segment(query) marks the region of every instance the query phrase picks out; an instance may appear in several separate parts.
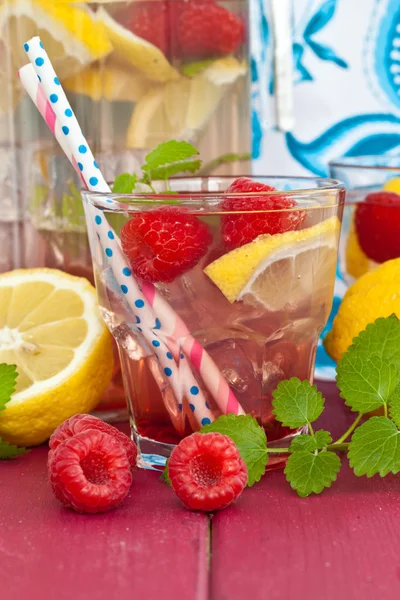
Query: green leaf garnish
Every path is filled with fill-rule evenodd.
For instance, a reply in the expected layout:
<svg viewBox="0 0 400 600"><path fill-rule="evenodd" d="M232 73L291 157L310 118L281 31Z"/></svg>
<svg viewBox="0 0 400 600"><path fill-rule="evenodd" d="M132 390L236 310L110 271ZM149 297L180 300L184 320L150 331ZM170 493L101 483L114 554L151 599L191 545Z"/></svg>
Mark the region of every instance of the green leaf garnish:
<svg viewBox="0 0 400 600"><path fill-rule="evenodd" d="M329 432L322 430L316 431L314 436L303 434L296 436L292 441L290 445L290 451L293 452L300 450L306 450L312 452L325 448L332 442L332 438Z"/></svg>
<svg viewBox="0 0 400 600"><path fill-rule="evenodd" d="M169 459L167 459L166 464L161 476L161 480L165 483L170 487L172 487L172 485L169 477L168 468L168 463Z"/></svg>
<svg viewBox="0 0 400 600"><path fill-rule="evenodd" d="M121 194L131 194L134 190L136 186L137 182L137 175L135 174L124 173L117 176L114 182L112 189L112 193Z"/></svg>
<svg viewBox="0 0 400 600"><path fill-rule="evenodd" d="M237 154L233 153L228 153L214 159L208 162L202 166L198 174L202 176L210 175L211 173L219 167L233 162L239 162L248 161L252 158L250 153Z"/></svg>
<svg viewBox="0 0 400 600"><path fill-rule="evenodd" d="M321 393L317 389L307 381L301 381L297 378L290 378L292 379L280 382L273 393L273 399L272 403L274 408L273 413L278 421L284 426L295 429L311 423L317 419L322 413L324 406L324 400Z"/></svg>
<svg viewBox="0 0 400 600"><path fill-rule="evenodd" d="M10 401L12 395L15 390L17 377L18 375L16 365L0 364L0 412L6 408L6 404ZM0 438L0 459L11 459L27 452L26 448L20 448L14 445L9 444Z"/></svg>
<svg viewBox="0 0 400 600"><path fill-rule="evenodd" d="M14 458L29 452L26 448L22 448L14 445L9 444L0 438L0 460L5 460Z"/></svg>
<svg viewBox="0 0 400 600"><path fill-rule="evenodd" d="M187 172L195 173L201 166L201 160L192 158L196 156L200 154L189 142L172 140L161 144L146 156L146 161L142 168L144 175L143 179L145 183L149 183L153 180L158 179L165 180L178 173Z"/></svg>
<svg viewBox="0 0 400 600"><path fill-rule="evenodd" d="M266 435L263 429L251 415L239 416L231 414L221 416L212 423L202 427L201 433L218 432L231 438L237 446L241 456L245 462L248 470L248 486L251 486L259 480L265 472L265 468L268 460Z"/></svg>
<svg viewBox="0 0 400 600"><path fill-rule="evenodd" d="M400 320L394 314L386 318L378 318L375 322L368 325L365 330L361 332L353 341L352 345L347 352L352 352L355 350L361 349L365 354L377 356L385 361L393 364L400 368Z"/></svg>
<svg viewBox="0 0 400 600"><path fill-rule="evenodd" d="M359 348L350 352L346 352L337 367L337 384L341 393L341 397L345 399L345 403L354 411L364 413L372 411L388 403L389 400L400 378L400 372L395 366L379 356L366 354L362 349L360 344Z"/></svg>
<svg viewBox="0 0 400 600"><path fill-rule="evenodd" d="M203 71L211 65L213 64L214 60L210 59L211 60L207 60L197 61L193 62L184 64L181 68L183 74L187 77L192 77L199 73Z"/></svg>
<svg viewBox="0 0 400 600"><path fill-rule="evenodd" d="M299 450L290 455L284 471L287 480L300 497L305 497L313 493L320 494L324 488L328 488L336 479L341 466L340 458L334 453L329 451L323 451L317 454L304 450Z"/></svg>
<svg viewBox="0 0 400 600"><path fill-rule="evenodd" d="M386 417L383 416L371 418L356 429L350 442L348 456L350 461L350 465L357 476L366 475L370 477L378 473L382 476L384 476L391 472L395 474L400 471L400 433L395 424Z"/></svg>
<svg viewBox="0 0 400 600"><path fill-rule="evenodd" d="M12 395L15 390L17 377L18 375L16 365L0 364L0 412L6 408L6 404L10 401Z"/></svg>
<svg viewBox="0 0 400 600"><path fill-rule="evenodd" d="M392 420L393 420L397 427L400 427L400 382L394 390L390 398L389 403L389 414Z"/></svg>

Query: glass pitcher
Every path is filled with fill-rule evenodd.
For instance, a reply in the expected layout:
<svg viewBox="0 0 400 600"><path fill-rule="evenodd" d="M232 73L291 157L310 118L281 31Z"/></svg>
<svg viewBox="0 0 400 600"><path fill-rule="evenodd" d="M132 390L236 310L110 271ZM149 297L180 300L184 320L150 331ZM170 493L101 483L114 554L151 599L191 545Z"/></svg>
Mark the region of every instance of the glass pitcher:
<svg viewBox="0 0 400 600"><path fill-rule="evenodd" d="M248 44L248 0L236 0L211 2L204 0L107 0L82 2L74 0L0 0L0 83L3 92L0 97L0 243L5 250L0 261L0 273L15 268L47 266L92 278L92 268L79 196L80 184L37 110L20 85L15 72L28 61L23 45L31 36L40 35L84 132L88 137L103 170L113 179L120 172L139 167L147 150L168 139L184 139L196 145L204 162L215 167L213 173L249 172L250 167L242 162L239 168L232 156L249 154L251 133ZM117 380L115 387L116 408L120 409L122 382ZM220 165L219 156L230 154L230 160ZM111 408L109 393L105 407Z"/></svg>

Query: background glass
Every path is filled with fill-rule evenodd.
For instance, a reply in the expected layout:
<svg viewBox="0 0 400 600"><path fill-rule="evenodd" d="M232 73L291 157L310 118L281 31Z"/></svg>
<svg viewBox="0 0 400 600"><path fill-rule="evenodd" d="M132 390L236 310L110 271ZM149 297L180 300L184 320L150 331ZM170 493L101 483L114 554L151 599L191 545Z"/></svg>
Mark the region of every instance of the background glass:
<svg viewBox="0 0 400 600"><path fill-rule="evenodd" d="M329 164L331 176L339 179L345 183L347 189L345 206L343 217L339 256L339 274L347 285L351 285L358 277L375 268L380 264L367 255L361 247L359 241L356 227L354 222L355 212L359 203L364 203L367 196L372 193L382 191L389 181L395 178L400 178L400 170L397 157L379 156L362 156L358 157L347 157L333 161ZM398 216L400 209L400 205L389 208L393 216L392 222L394 227L400 221ZM376 218L374 228L379 234L380 220ZM400 194L400 184L396 192ZM400 227L398 233L400 239Z"/></svg>

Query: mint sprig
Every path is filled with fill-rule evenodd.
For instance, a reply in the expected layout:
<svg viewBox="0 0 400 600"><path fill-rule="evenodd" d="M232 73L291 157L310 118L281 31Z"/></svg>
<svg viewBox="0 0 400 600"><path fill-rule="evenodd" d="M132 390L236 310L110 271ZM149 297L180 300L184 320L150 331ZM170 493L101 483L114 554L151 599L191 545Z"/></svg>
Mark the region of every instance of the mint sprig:
<svg viewBox="0 0 400 600"><path fill-rule="evenodd" d="M113 193L124 194L128 194L132 193L136 186L138 178L136 174L123 173L123 174L118 175L115 179L112 190Z"/></svg>
<svg viewBox="0 0 400 600"><path fill-rule="evenodd" d="M187 142L171 140L160 144L145 157L145 163L141 166L142 176L139 178L137 174L124 173L117 176L113 185L112 192L118 194L130 194L136 191L137 185L141 183L140 192L157 193L152 184L153 180L161 180L168 182L168 179L178 174L187 172L194 173L200 169L202 162L198 157L199 153L196 148ZM169 193L168 185L163 193Z"/></svg>
<svg viewBox="0 0 400 600"><path fill-rule="evenodd" d="M321 393L317 390L316 386L311 385L308 381L301 381L297 378L294 378L280 382L273 394L273 413L277 420L281 422L283 426L295 429L312 423L320 416L324 408L324 400ZM286 401L290 397L290 402Z"/></svg>
<svg viewBox="0 0 400 600"><path fill-rule="evenodd" d="M211 424L206 425L201 429L201 433L217 432L230 437L235 443L239 450L241 456L246 464L248 471L248 486L250 487L260 480L265 471L266 466L268 459L266 434L251 415L243 415L237 416L233 414L221 416Z"/></svg>
<svg viewBox="0 0 400 600"><path fill-rule="evenodd" d="M143 181L150 184L153 179L165 180L179 173L188 172L194 173L201 167L201 160L192 158L200 154L189 142L171 140L158 146L146 156L145 163L142 167L143 175Z"/></svg>
<svg viewBox="0 0 400 600"><path fill-rule="evenodd" d="M324 411L325 400L315 386L295 378L280 382L273 394L273 413L279 422L292 429L307 427L309 432L294 436L288 448L277 448L268 446L264 431L250 415L243 416L227 415L202 428L201 433L217 431L230 437L234 441L247 465L249 473L249 485L253 485L264 473L268 455L272 453L287 454L288 458L284 472L291 487L302 497L321 492L335 481L342 465L338 452L348 452L349 462L356 476L367 476L395 474L400 472L400 322L395 315L378 319L357 336L337 366L337 382L342 397L350 408L358 413L351 426L334 442L329 431L316 429L314 423ZM370 416L370 412L381 408L384 416Z"/></svg>
<svg viewBox="0 0 400 600"><path fill-rule="evenodd" d="M369 355L362 349L362 345L360 342L344 355L337 368L337 383L341 393L341 397L345 399L345 403L354 411L364 413L372 411L387 404L400 379L400 372L395 365L387 361L386 357L382 358L377 355Z"/></svg>
<svg viewBox="0 0 400 600"><path fill-rule="evenodd" d="M2 363L4 364L0 364L0 412L6 408L6 404L10 401L11 397L15 390L17 377L18 375L16 366Z"/></svg>
<svg viewBox="0 0 400 600"><path fill-rule="evenodd" d="M289 449L292 453L298 450L306 450L312 452L326 448L332 441L331 435L328 431L322 430L316 431L314 436L306 434L301 434L296 436L292 441L290 445Z"/></svg>
<svg viewBox="0 0 400 600"><path fill-rule="evenodd" d="M382 476L384 476L391 472L395 474L400 471L400 432L393 421L386 417L372 417L354 432L349 448L348 454L351 466L357 476L366 475L370 477L378 473Z"/></svg>
<svg viewBox="0 0 400 600"><path fill-rule="evenodd" d="M11 400L11 397L15 390L17 377L18 375L16 365L0 364L0 411L3 411L6 407L7 403ZM9 444L0 438L0 459L11 459L27 452L26 448L20 448L14 445Z"/></svg>
<svg viewBox="0 0 400 600"><path fill-rule="evenodd" d="M300 497L305 497L313 493L320 494L324 488L328 488L336 480L341 464L340 458L335 453L328 451L314 453L304 450L299 450L290 455L284 471L287 480Z"/></svg>

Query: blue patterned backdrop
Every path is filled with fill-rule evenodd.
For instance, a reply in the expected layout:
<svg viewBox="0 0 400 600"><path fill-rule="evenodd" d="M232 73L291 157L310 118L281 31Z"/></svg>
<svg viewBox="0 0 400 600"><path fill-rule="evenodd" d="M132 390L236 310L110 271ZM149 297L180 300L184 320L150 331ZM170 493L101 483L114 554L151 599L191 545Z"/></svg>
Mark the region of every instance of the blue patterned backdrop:
<svg viewBox="0 0 400 600"><path fill-rule="evenodd" d="M291 43L293 62L293 76L292 81L294 104L293 112L294 126L291 131L280 131L276 119L276 98L274 94L273 54L274 44L270 0L251 0L251 47L253 151L253 173L259 174L306 175L328 176L328 161L341 156L355 156L375 154L400 158L400 0L291 0ZM318 378L330 379L334 377L334 364L326 354L321 343L318 349L316 374ZM332 314L323 336L329 329L347 286L341 277L339 264Z"/></svg>

